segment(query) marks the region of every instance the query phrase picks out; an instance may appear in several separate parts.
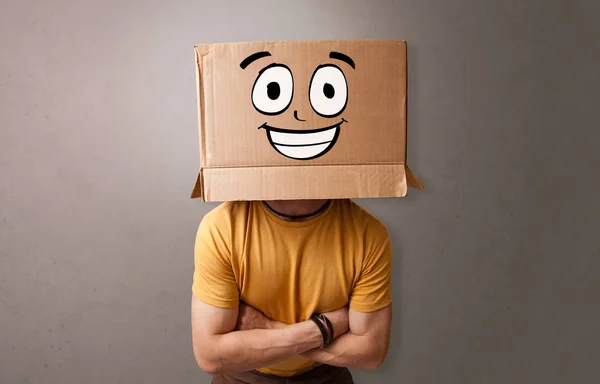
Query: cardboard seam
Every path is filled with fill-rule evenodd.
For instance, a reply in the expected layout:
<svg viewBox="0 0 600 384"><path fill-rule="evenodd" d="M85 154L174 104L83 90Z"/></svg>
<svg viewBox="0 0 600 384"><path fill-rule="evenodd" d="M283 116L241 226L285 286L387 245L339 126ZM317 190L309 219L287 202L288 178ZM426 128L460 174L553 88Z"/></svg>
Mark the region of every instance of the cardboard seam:
<svg viewBox="0 0 600 384"><path fill-rule="evenodd" d="M206 196L204 178L204 169L201 168L199 172L199 177L201 198L205 201L206 200Z"/></svg>
<svg viewBox="0 0 600 384"><path fill-rule="evenodd" d="M406 166L406 162L392 162L388 163L363 163L341 164L309 164L297 166L281 165L264 165L232 166L203 166L202 169L204 170L219 169L235 169L258 168L291 168L295 167L299 168L314 167L345 167L352 166L350 167L369 166L382 166L397 165Z"/></svg>
<svg viewBox="0 0 600 384"><path fill-rule="evenodd" d="M402 108L404 109L405 123L405 149L404 147L405 163L408 159L408 113L409 115L408 106L409 84L409 78L408 73L409 69L408 56L408 46L407 48L408 43L406 41L403 43L405 62L405 69L404 73L405 79L404 78L405 84L403 103Z"/></svg>
<svg viewBox="0 0 600 384"><path fill-rule="evenodd" d="M201 161L201 168L206 162L206 127L205 120L206 118L204 88L204 82L202 66L202 57L196 48L197 67L198 85L198 104L199 113L198 122L200 126L200 139Z"/></svg>

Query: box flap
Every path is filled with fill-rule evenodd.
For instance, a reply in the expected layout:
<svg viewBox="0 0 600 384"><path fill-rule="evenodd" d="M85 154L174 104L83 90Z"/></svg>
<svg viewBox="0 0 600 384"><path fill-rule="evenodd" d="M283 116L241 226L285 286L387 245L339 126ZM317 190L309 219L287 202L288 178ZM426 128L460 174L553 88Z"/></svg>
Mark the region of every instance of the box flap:
<svg viewBox="0 0 600 384"><path fill-rule="evenodd" d="M191 198L204 198L204 194L203 179L202 172L201 170L198 174L196 182L191 195Z"/></svg>
<svg viewBox="0 0 600 384"><path fill-rule="evenodd" d="M422 189L422 185L404 164L371 164L369 165L328 165L285 167L257 167L213 168L203 169L202 176L199 176L192 197L201 197L208 202L216 202L242 200L278 200L301 199L346 198L369 198L402 197L406 196L408 186Z"/></svg>
<svg viewBox="0 0 600 384"><path fill-rule="evenodd" d="M419 189L420 190L424 190L425 188L424 186L413 173L407 165L405 165L405 171L408 187L413 188Z"/></svg>

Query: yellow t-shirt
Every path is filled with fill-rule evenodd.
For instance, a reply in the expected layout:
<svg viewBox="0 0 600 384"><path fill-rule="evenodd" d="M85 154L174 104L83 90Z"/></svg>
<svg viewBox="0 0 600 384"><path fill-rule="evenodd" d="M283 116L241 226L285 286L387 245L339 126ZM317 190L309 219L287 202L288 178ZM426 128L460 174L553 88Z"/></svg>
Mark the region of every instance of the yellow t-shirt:
<svg viewBox="0 0 600 384"><path fill-rule="evenodd" d="M354 311L367 312L378 310L391 303L391 291L392 251L387 229L381 222L350 200L332 200L328 208L318 216L303 222L291 222L280 219L261 202L230 202L222 204L205 215L200 224L195 245L195 267L192 290L198 299L210 305L223 308L234 308L242 301L258 309L271 319L289 324L305 321L316 312L327 312L349 305ZM293 376L307 371L320 364L298 356L272 366L261 368L261 372L281 376Z"/></svg>

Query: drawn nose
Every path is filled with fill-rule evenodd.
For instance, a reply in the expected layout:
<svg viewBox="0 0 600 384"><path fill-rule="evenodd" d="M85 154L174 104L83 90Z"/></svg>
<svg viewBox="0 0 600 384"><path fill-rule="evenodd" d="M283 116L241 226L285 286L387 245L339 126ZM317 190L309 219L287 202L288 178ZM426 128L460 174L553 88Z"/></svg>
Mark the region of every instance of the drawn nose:
<svg viewBox="0 0 600 384"><path fill-rule="evenodd" d="M300 119L298 116L298 111L296 110L294 110L294 118L299 121L305 121L307 120Z"/></svg>

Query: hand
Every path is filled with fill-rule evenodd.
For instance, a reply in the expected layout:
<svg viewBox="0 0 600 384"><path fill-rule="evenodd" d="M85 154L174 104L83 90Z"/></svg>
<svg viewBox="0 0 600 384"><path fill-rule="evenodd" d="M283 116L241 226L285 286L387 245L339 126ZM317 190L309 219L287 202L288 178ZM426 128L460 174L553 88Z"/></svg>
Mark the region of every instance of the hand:
<svg viewBox="0 0 600 384"><path fill-rule="evenodd" d="M236 330L268 329L277 328L281 324L277 322L270 319L261 312L251 306L244 303L240 302L238 309L238 317L236 326Z"/></svg>
<svg viewBox="0 0 600 384"><path fill-rule="evenodd" d="M343 307L343 308L333 311L322 314L329 319L333 326L334 330L334 339L335 339L349 331L349 311L348 307Z"/></svg>

